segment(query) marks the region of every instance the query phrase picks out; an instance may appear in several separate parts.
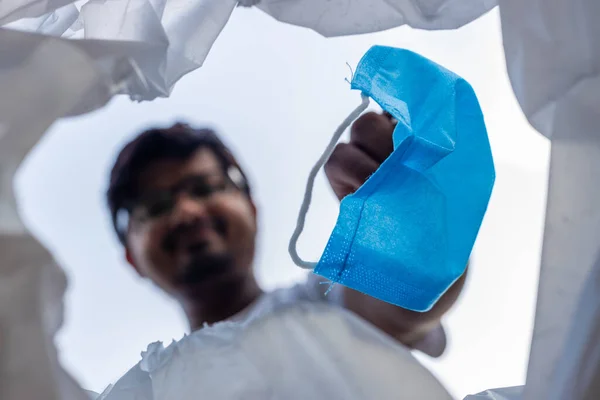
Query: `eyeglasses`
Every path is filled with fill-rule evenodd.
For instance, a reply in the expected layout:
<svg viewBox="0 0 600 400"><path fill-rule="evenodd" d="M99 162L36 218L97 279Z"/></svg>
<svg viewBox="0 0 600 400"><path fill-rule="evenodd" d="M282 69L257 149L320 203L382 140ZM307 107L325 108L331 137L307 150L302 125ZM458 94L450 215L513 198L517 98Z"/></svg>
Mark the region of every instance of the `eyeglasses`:
<svg viewBox="0 0 600 400"><path fill-rule="evenodd" d="M246 187L246 182L240 170L235 167L230 167L226 175L196 175L190 176L181 181L176 185L168 189L151 191L130 202L125 206L118 210L116 217L116 222L118 233L124 238L130 224L133 220L137 223L144 223L170 214L176 206L178 197L182 193L186 194L189 198L200 201L204 201L215 194L225 192L229 189L235 189L242 190Z"/></svg>

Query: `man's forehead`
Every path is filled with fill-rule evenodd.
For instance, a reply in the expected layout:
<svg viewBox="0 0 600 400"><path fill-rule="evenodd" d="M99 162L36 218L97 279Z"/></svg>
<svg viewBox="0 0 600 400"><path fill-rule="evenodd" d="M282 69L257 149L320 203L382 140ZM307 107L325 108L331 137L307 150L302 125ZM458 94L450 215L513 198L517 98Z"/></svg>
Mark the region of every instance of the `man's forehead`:
<svg viewBox="0 0 600 400"><path fill-rule="evenodd" d="M201 148L190 157L184 160L174 159L167 159L156 161L145 168L139 178L139 190L146 190L167 188L177 183L182 179L191 175L207 175L222 174L222 169L218 159L212 150L205 148Z"/></svg>

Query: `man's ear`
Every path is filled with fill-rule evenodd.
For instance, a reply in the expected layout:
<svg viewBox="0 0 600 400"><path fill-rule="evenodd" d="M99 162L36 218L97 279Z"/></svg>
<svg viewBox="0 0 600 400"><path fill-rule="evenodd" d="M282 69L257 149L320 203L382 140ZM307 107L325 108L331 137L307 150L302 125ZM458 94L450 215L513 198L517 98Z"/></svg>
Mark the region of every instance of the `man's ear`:
<svg viewBox="0 0 600 400"><path fill-rule="evenodd" d="M250 199L250 205L253 218L254 219L255 229L258 229L258 213L256 204L253 199Z"/></svg>
<svg viewBox="0 0 600 400"><path fill-rule="evenodd" d="M125 249L125 256L126 260L130 266L132 266L139 276L144 277L144 276L138 267L129 248L127 246Z"/></svg>

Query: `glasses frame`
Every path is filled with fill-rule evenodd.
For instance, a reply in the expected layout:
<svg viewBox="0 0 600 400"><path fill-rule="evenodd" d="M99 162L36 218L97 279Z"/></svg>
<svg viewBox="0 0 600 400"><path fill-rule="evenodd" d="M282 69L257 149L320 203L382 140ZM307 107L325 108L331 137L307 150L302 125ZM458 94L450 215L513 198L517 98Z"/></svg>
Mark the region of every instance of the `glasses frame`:
<svg viewBox="0 0 600 400"><path fill-rule="evenodd" d="M126 237L133 219L132 216L136 207L138 207L139 197L138 199L129 201L117 209L115 216L115 225L117 233L123 242L126 242ZM226 173L224 174L225 182L224 186L221 190L210 193L205 197L209 197L216 193L221 193L227 190L227 187L233 188L240 191L245 191L247 188L247 181L239 168L233 165L228 167ZM183 179L171 188L164 191L171 192L174 197L181 193L191 180L201 178L205 178L212 175L192 175ZM162 217L160 216L148 216L145 221L140 220L136 221L143 223ZM168 215L173 210L171 209L165 214Z"/></svg>

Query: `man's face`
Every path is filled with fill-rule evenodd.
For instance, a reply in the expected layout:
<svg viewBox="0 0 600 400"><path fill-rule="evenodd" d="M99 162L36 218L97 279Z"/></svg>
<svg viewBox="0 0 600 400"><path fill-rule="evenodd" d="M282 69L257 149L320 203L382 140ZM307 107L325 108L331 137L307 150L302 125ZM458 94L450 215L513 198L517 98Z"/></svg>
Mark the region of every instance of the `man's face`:
<svg viewBox="0 0 600 400"><path fill-rule="evenodd" d="M213 288L243 281L252 277L252 261L254 254L256 227L256 210L250 199L234 185L225 173L215 154L209 148L202 148L186 160L165 160L154 163L141 174L139 184L139 196L131 210L127 244L128 260L142 276L149 278L166 292L178 297L193 297Z"/></svg>

